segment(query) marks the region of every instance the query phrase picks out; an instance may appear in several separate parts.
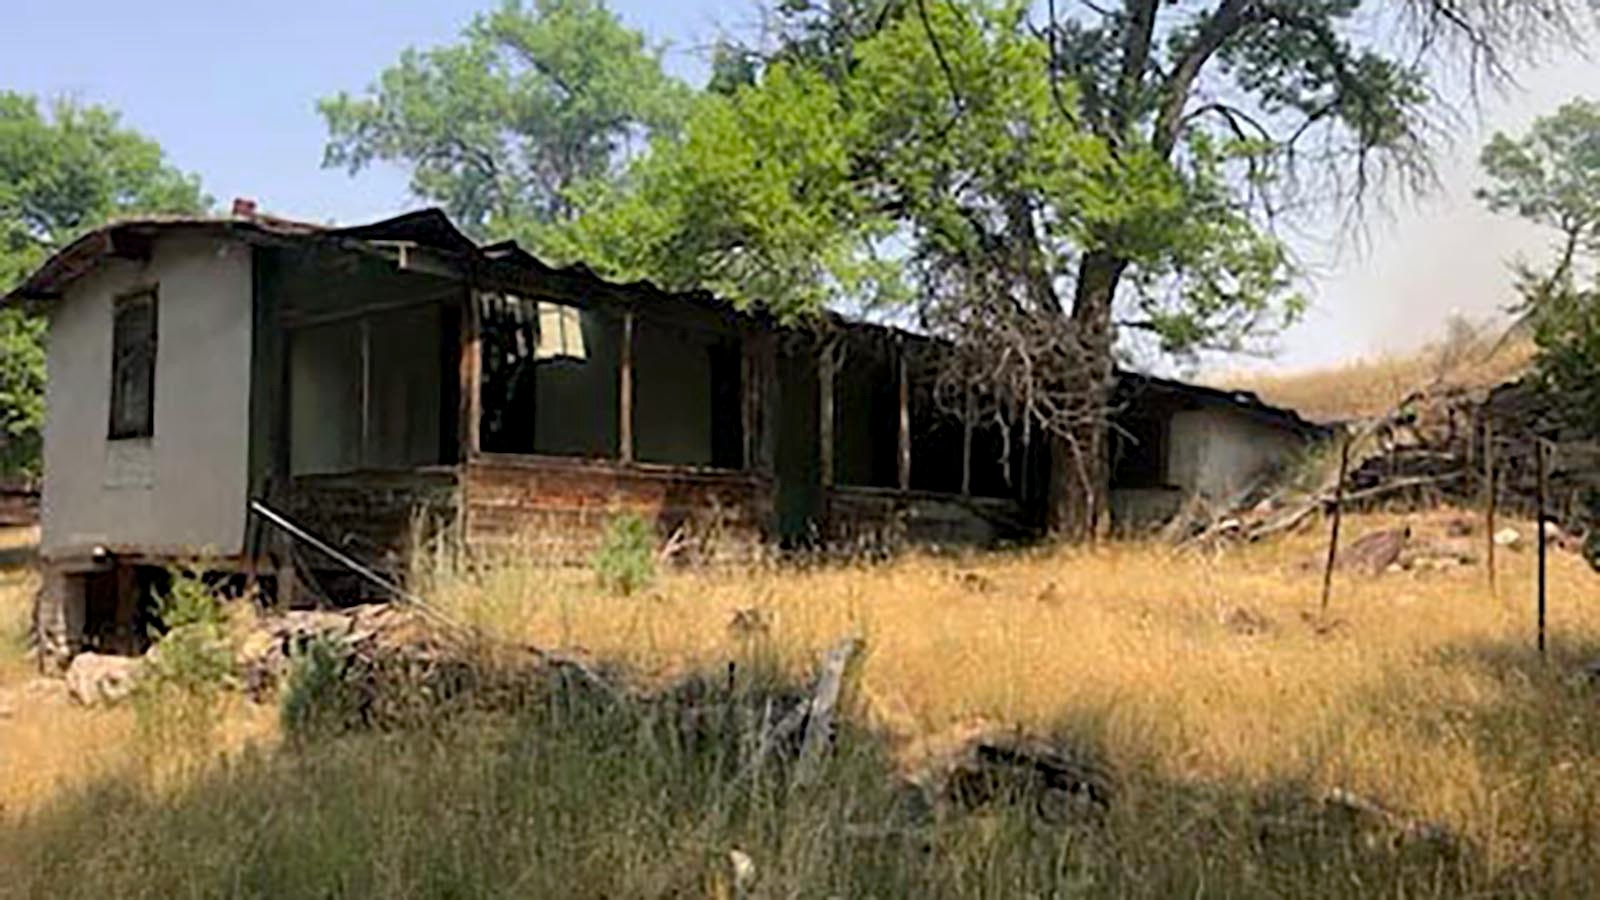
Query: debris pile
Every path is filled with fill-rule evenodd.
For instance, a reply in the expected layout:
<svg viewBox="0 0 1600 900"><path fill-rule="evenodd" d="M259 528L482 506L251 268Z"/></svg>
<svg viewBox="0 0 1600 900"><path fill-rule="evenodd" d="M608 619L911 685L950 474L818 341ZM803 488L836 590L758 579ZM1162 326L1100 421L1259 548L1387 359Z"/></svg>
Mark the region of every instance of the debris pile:
<svg viewBox="0 0 1600 900"><path fill-rule="evenodd" d="M1345 509L1419 510L1447 503L1480 508L1488 494L1486 473L1493 464L1496 508L1508 516L1536 519L1539 509L1538 448L1546 446L1545 511L1546 526L1562 537L1559 546L1580 550L1600 569L1600 440L1560 421L1549 401L1530 381L1514 381L1488 391L1442 390L1416 392L1386 417L1344 426L1352 457L1341 489L1337 475L1329 470L1315 486L1287 485L1270 492L1253 491L1225 510L1188 508L1168 527L1168 536L1182 545L1201 545L1227 540L1255 541L1301 528L1342 500ZM1476 554L1459 549L1428 555L1445 565L1468 564ZM1406 565L1407 560L1397 556L1385 563Z"/></svg>
<svg viewBox="0 0 1600 900"><path fill-rule="evenodd" d="M1067 740L1048 737L986 720L966 722L915 742L901 755L905 781L933 818L985 808L1000 802L1025 803L1041 820L1054 825L1099 824L1110 809L1116 794L1117 778L1111 766L1098 754Z"/></svg>

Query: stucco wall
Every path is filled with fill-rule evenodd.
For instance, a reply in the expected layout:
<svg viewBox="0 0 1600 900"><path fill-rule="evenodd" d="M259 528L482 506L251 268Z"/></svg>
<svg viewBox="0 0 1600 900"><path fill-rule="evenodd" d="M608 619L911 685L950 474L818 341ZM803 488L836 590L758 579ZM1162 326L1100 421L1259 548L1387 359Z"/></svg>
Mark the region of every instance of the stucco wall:
<svg viewBox="0 0 1600 900"><path fill-rule="evenodd" d="M1215 501L1227 501L1272 468L1290 462L1305 446L1304 441L1289 431L1264 424L1239 413L1224 409L1202 409L1178 412L1172 416L1169 433L1168 482L1182 489L1185 495L1199 494Z"/></svg>
<svg viewBox="0 0 1600 900"><path fill-rule="evenodd" d="M172 235L157 242L148 262L114 261L73 284L50 308L42 550L48 556L100 546L129 546L233 554L242 549L247 483L252 255L246 245ZM108 441L113 305L116 296L150 286L158 288L157 343L154 383L154 425L152 438Z"/></svg>

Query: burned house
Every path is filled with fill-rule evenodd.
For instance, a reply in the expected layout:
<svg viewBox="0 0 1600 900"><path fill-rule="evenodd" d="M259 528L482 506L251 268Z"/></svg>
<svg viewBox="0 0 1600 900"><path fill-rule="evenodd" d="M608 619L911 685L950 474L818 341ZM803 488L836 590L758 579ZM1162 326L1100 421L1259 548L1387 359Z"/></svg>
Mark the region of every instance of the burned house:
<svg viewBox="0 0 1600 900"><path fill-rule="evenodd" d="M934 342L899 330L832 320L822 326L788 327L709 297L607 282L581 267L552 268L510 243L478 246L432 209L360 227L318 227L241 210L234 217L124 221L90 233L56 254L4 300L43 309L50 322L41 555L45 570L42 628L61 648L133 649L142 638L141 609L172 561L202 559L208 571L252 578L285 603L326 592L351 600L370 589L327 555L286 532L285 521L375 568L402 578L424 555L443 553L486 565L505 558L585 560L619 512L640 514L690 556L742 559L763 546L885 540L985 543L1038 532L1049 470L1043 443L944 413L931 399ZM1315 427L1257 400L1168 381L1128 376L1119 428L1115 511L1132 521L1165 516L1189 493L1225 498L1305 446Z"/></svg>

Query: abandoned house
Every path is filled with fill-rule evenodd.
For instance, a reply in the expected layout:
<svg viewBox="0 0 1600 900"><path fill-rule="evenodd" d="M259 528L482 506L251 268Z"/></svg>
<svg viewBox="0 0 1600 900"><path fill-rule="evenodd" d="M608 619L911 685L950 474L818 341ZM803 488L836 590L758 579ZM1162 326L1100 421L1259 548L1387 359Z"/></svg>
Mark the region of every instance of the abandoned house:
<svg viewBox="0 0 1600 900"><path fill-rule="evenodd" d="M940 345L896 329L832 320L819 327L785 327L702 294L669 294L647 284L613 285L581 267L551 268L511 243L478 246L433 209L359 227L319 227L255 214L247 203L231 217L123 221L90 233L54 255L4 300L39 307L49 318L41 557L46 572L40 626L58 651L138 649L152 589L173 561L202 559L208 571L252 578L284 603L325 592L349 600L368 589L328 556L259 513L263 507L374 569L402 577L421 555L449 550L477 561L509 556L585 559L618 512L639 513L692 555L739 556L761 545L877 540L888 534L916 541L988 542L1038 531L1050 464L1042 440L1005 455L997 428L941 414L930 398L929 357ZM1319 429L1251 397L1129 374L1117 429L1113 514L1125 522L1159 521L1191 494L1226 500L1301 450Z"/></svg>

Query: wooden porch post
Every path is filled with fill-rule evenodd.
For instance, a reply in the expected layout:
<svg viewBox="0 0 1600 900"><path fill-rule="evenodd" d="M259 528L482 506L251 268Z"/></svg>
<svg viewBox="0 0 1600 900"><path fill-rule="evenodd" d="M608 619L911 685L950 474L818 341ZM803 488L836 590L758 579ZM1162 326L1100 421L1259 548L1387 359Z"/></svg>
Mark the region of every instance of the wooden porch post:
<svg viewBox="0 0 1600 900"><path fill-rule="evenodd" d="M459 363L459 421L458 426L460 462L466 463L481 450L480 439L482 359L481 342L481 325L476 292L469 286L463 298Z"/></svg>
<svg viewBox="0 0 1600 900"><path fill-rule="evenodd" d="M970 384L966 387L963 415L963 431L961 493L963 497L971 495L971 465L973 433L974 401L973 389Z"/></svg>
<svg viewBox="0 0 1600 900"><path fill-rule="evenodd" d="M903 338L896 341L898 377L898 484L900 491L909 491L911 474L911 456L909 382L907 351Z"/></svg>
<svg viewBox="0 0 1600 900"><path fill-rule="evenodd" d="M623 321L623 337L620 355L619 420L619 439L621 460L625 463L632 463L634 458L633 413L633 358L634 312L632 308L624 310Z"/></svg>
<svg viewBox="0 0 1600 900"><path fill-rule="evenodd" d="M818 362L819 394L819 458L820 482L825 489L834 485L834 386L837 342L833 337L823 342Z"/></svg>

